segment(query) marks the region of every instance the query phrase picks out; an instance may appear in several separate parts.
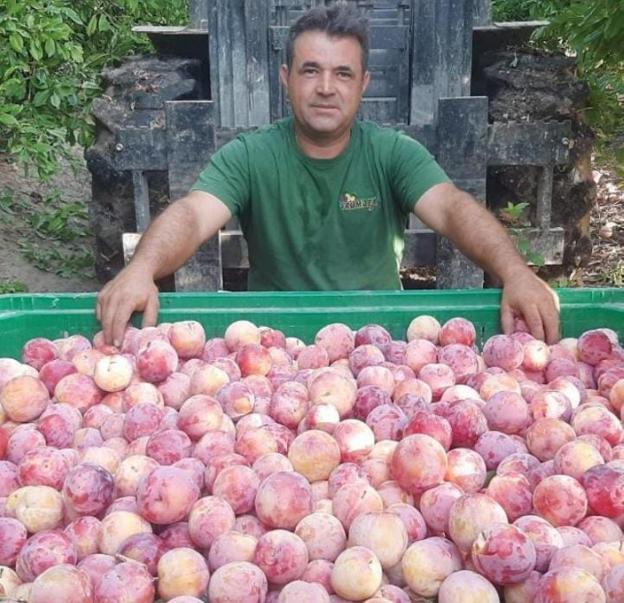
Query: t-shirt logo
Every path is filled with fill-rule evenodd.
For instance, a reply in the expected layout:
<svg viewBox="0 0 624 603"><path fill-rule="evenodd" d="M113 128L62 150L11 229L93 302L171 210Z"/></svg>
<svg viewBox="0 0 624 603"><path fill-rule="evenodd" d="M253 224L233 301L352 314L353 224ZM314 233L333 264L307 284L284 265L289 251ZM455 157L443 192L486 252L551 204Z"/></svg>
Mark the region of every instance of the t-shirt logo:
<svg viewBox="0 0 624 603"><path fill-rule="evenodd" d="M359 197L353 193L344 193L339 199L340 209L344 211L359 210L366 210L371 211L375 209L378 204L376 196L364 198Z"/></svg>

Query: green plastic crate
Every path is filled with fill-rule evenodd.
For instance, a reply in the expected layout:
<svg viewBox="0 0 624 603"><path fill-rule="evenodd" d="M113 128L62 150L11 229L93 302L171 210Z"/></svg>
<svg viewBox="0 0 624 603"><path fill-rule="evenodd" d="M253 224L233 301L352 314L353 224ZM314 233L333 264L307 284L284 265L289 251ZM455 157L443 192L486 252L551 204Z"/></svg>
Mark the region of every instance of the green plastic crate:
<svg viewBox="0 0 624 603"><path fill-rule="evenodd" d="M368 292L364 291L334 292L188 293L162 294L159 320L169 322L193 318L203 324L209 337L222 335L227 325L236 320L243 319L282 330L289 336L297 336L309 343L321 327L332 322L343 322L355 329L370 323L377 323L387 328L395 338L403 338L409 322L417 315L430 314L442 322L459 315L474 322L480 341L500 331L499 315L500 289L472 289L465 290ZM0 296L0 357L19 357L24 343L34 337L59 338L76 332L92 337L101 328L94 315L95 293L81 294L41 294ZM576 336L588 329L608 326L624 337L624 289L563 289L558 291L562 306L562 336ZM135 324L140 324L140 317L135 317Z"/></svg>

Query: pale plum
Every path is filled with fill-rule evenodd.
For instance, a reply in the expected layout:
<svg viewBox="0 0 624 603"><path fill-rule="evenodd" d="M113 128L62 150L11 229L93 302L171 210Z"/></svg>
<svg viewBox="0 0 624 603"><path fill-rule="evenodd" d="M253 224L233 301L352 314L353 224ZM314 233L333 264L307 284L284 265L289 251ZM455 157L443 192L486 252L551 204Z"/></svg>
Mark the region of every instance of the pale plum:
<svg viewBox="0 0 624 603"><path fill-rule="evenodd" d="M614 348L613 342L607 333L600 329L585 331L577 340L577 347L579 360L594 366L603 360L611 356Z"/></svg>
<svg viewBox="0 0 624 603"><path fill-rule="evenodd" d="M622 491L624 487L624 469L619 467L610 466L610 464L606 464L593 466L583 474L580 481L586 492L590 508L600 515L612 518L624 514L624 498L617 494Z"/></svg>
<svg viewBox="0 0 624 603"><path fill-rule="evenodd" d="M495 522L507 523L507 517L502 506L486 494L477 493L464 495L452 504L449 514L449 527L448 534L463 554L469 552L479 533Z"/></svg>
<svg viewBox="0 0 624 603"><path fill-rule="evenodd" d="M510 521L514 521L519 517L530 514L533 507L532 504L533 496L530 482L525 475L518 473L507 473L509 474L496 475L491 479L485 491L485 493L494 499L502 506Z"/></svg>
<svg viewBox="0 0 624 603"><path fill-rule="evenodd" d="M613 542L622 540L624 537L622 530L616 521L607 517L596 515L591 515L582 520L577 526L586 533L593 545L601 542ZM620 520L620 515L615 519Z"/></svg>
<svg viewBox="0 0 624 603"><path fill-rule="evenodd" d="M22 581L31 582L39 575L49 568L59 564L66 563L73 565L77 562L77 555L73 544L68 537L59 530L46 530L37 533L30 537L19 552L16 561L16 571Z"/></svg>
<svg viewBox="0 0 624 603"><path fill-rule="evenodd" d="M404 363L417 375L424 366L437 363L438 351L436 346L430 341L426 339L413 339L406 345L404 353Z"/></svg>
<svg viewBox="0 0 624 603"><path fill-rule="evenodd" d="M270 583L278 585L282 585L297 579L303 574L308 562L308 554L306 546L302 539L294 533L280 529L267 532L259 538L254 557L254 563L263 571Z"/></svg>
<svg viewBox="0 0 624 603"><path fill-rule="evenodd" d="M281 471L293 471L294 468L289 458L279 453L269 453L262 456L255 461L252 468L259 478L262 481L271 474ZM296 437L291 446L293 446L297 438ZM300 469L298 473L303 473Z"/></svg>
<svg viewBox="0 0 624 603"><path fill-rule="evenodd" d="M298 425L304 417L308 408L308 393L307 389L304 385L294 381L286 381L280 385L272 395L269 411L269 415L276 421L292 429L296 429Z"/></svg>
<svg viewBox="0 0 624 603"><path fill-rule="evenodd" d="M179 410L183 404L190 396L190 386L191 380L189 376L181 372L174 371L163 381L158 384L158 390L161 394L166 405L172 408Z"/></svg>
<svg viewBox="0 0 624 603"><path fill-rule="evenodd" d="M293 529L301 519L312 512L312 492L308 481L301 475L295 472L277 472L267 477L258 488L255 500L255 510L258 517L266 526L273 528Z"/></svg>
<svg viewBox="0 0 624 603"><path fill-rule="evenodd" d="M431 537L413 543L407 549L401 561L401 566L404 578L411 590L420 597L434 597L438 594L441 584L449 575L462 569L463 565L460 552L452 542L444 538L438 537Z"/></svg>
<svg viewBox="0 0 624 603"><path fill-rule="evenodd" d="M230 378L227 372L213 364L208 364L198 368L191 376L190 391L191 395L195 395L202 394L212 396L225 385L230 382Z"/></svg>
<svg viewBox="0 0 624 603"><path fill-rule="evenodd" d="M77 558L79 561L91 554L95 554L99 552L99 542L102 530L100 520L92 516L82 516L74 520L65 527L64 532L74 544L77 554Z"/></svg>
<svg viewBox="0 0 624 603"><path fill-rule="evenodd" d="M328 479L332 471L339 465L341 458L340 441L336 441L333 437L323 431L317 430L310 430L298 435L293 441L288 452L288 457L294 469L305 477L311 482ZM357 444L358 440L354 437L351 442ZM350 434L343 431L345 439ZM357 432L350 435L356 437Z"/></svg>
<svg viewBox="0 0 624 603"><path fill-rule="evenodd" d="M487 420L490 429L502 432L508 434L515 434L520 432L530 423L530 417L529 408L526 402L521 395L515 392L507 391L503 391L495 394L489 398L482 410Z"/></svg>
<svg viewBox="0 0 624 603"><path fill-rule="evenodd" d="M358 546L365 547L371 550L375 555L384 569L389 568L399 563L408 545L408 537L406 528L401 519L395 513L384 512L380 513L363 513L354 518L349 528L348 547Z"/></svg>
<svg viewBox="0 0 624 603"><path fill-rule="evenodd" d="M457 485L445 482L438 485L425 491L420 498L420 510L427 525L432 532L440 534L448 532L448 523L450 510L454 502L461 497L464 493Z"/></svg>
<svg viewBox="0 0 624 603"><path fill-rule="evenodd" d="M438 343L441 327L440 323L435 317L427 315L421 315L414 318L408 326L406 333L406 339L409 342L415 339L425 339L430 341L435 344Z"/></svg>
<svg viewBox="0 0 624 603"><path fill-rule="evenodd" d="M301 538L305 544L308 551L308 559L313 560L322 559L333 562L346 546L346 536L344 528L338 519L334 516L327 513L315 512L302 518L295 528L295 534Z"/></svg>
<svg viewBox="0 0 624 603"><path fill-rule="evenodd" d="M349 356L349 364L351 371L356 378L365 367L377 365L381 365L385 360L383 353L378 346L370 344L364 344L356 347Z"/></svg>
<svg viewBox="0 0 624 603"><path fill-rule="evenodd" d="M334 590L338 595L350 600L361 600L373 596L381 586L382 580L382 568L380 562L372 551L362 546L354 546L347 549L337 557L331 576L331 583Z"/></svg>
<svg viewBox="0 0 624 603"><path fill-rule="evenodd" d="M422 434L430 436L435 440L446 450L450 449L452 442L452 429L450 424L446 418L425 410L420 410L413 413L403 429L403 438L413 434Z"/></svg>
<svg viewBox="0 0 624 603"><path fill-rule="evenodd" d="M0 566L14 566L16 560L19 552L27 540L27 531L23 524L16 519L7 517L0 517Z"/></svg>
<svg viewBox="0 0 624 603"><path fill-rule="evenodd" d="M260 603L266 600L268 587L266 575L258 566L248 562L233 562L222 566L215 571L209 582L208 596L211 603Z"/></svg>
<svg viewBox="0 0 624 603"><path fill-rule="evenodd" d="M320 329L315 336L314 343L324 348L328 354L330 364L341 358L347 358L353 350L355 346L355 337L353 332L347 325L340 323L332 323Z"/></svg>
<svg viewBox="0 0 624 603"><path fill-rule="evenodd" d="M458 343L468 346L474 345L476 338L476 331L473 323L466 319L461 317L456 317L450 319L443 324L439 336L439 344L442 346Z"/></svg>
<svg viewBox="0 0 624 603"><path fill-rule="evenodd" d="M390 440L400 440L403 433L403 429L407 421L407 417L398 405L392 404L383 404L373 409L368 415L366 419L366 423L371 429L374 435L375 441Z"/></svg>
<svg viewBox="0 0 624 603"><path fill-rule="evenodd" d="M63 517L63 499L57 490L48 486L24 486L13 491L6 500L6 505L8 516L12 516L19 520L30 533L36 533L60 527Z"/></svg>
<svg viewBox="0 0 624 603"><path fill-rule="evenodd" d="M477 536L471 548L471 558L477 570L490 581L498 585L504 585L520 582L528 578L536 563L536 551L532 540L518 528L510 524L498 523L493 523Z"/></svg>
<svg viewBox="0 0 624 603"><path fill-rule="evenodd" d="M464 384L471 375L476 374L479 370L479 360L475 351L471 347L457 343L447 345L439 349L438 354L438 362L449 366L455 374L457 384Z"/></svg>
<svg viewBox="0 0 624 603"><path fill-rule="evenodd" d="M493 585L481 575L475 572L468 570L460 570L448 576L442 583L439 589L438 596L438 603L499 603L500 599L498 594Z"/></svg>
<svg viewBox="0 0 624 603"><path fill-rule="evenodd" d="M101 402L103 397L103 393L90 376L77 373L66 375L66 376L59 380L54 391L54 396L58 402L66 403L84 413L89 408Z"/></svg>
<svg viewBox="0 0 624 603"><path fill-rule="evenodd" d="M549 567L549 571L564 567L576 567L585 570L591 574L601 583L607 571L607 565L600 555L587 546L579 544L574 545L567 545L556 550L553 555Z"/></svg>
<svg viewBox="0 0 624 603"><path fill-rule="evenodd" d="M445 364L435 363L431 363L423 366L418 373L419 379L425 382L431 388L433 400L435 401L440 399L446 389L456 384L456 378L452 369Z"/></svg>
<svg viewBox="0 0 624 603"><path fill-rule="evenodd" d="M140 403L128 410L123 419L122 432L125 439L130 442L144 436L149 436L157 430L164 415L164 411L159 407L150 403Z"/></svg>
<svg viewBox="0 0 624 603"><path fill-rule="evenodd" d="M244 561L249 562L253 562L258 539L254 536L232 530L232 531L217 536L210 547L208 558L210 571L214 572L218 568L229 563L240 562Z"/></svg>
<svg viewBox="0 0 624 603"><path fill-rule="evenodd" d="M152 577L144 565L133 561L119 563L102 575L101 579L94 589L94 600L103 603L123 603L128 600L137 603L152 603L155 595L155 590Z"/></svg>
<svg viewBox="0 0 624 603"><path fill-rule="evenodd" d="M62 488L66 475L70 468L68 461L60 451L54 448L48 447L40 447L28 451L23 457L19 464L17 473L19 481L22 486L30 485L34 486L39 485L44 485L52 487L58 490Z"/></svg>
<svg viewBox="0 0 624 603"><path fill-rule="evenodd" d="M142 516L151 523L158 524L167 524L182 520L187 516L199 496L199 489L197 485L185 470L168 466L158 466L140 480L137 490L137 505Z"/></svg>
<svg viewBox="0 0 624 603"><path fill-rule="evenodd" d="M513 524L521 530L532 540L536 550L536 562L535 569L540 572L546 572L555 550L564 546L562 537L558 531L547 520L535 515L526 515L517 519Z"/></svg>
<svg viewBox="0 0 624 603"><path fill-rule="evenodd" d="M190 548L181 547L172 549L164 553L160 558L157 565L158 581L158 595L165 600L170 600L175 597L185 595L201 597L207 592L210 575L206 560L200 553Z"/></svg>
<svg viewBox="0 0 624 603"><path fill-rule="evenodd" d="M233 465L233 466L225 468L217 475L212 487L212 494L227 501L236 515L242 514L253 510L257 491L260 484L260 480L257 474L249 467L242 465Z"/></svg>
<svg viewBox="0 0 624 603"><path fill-rule="evenodd" d="M535 599L535 603L575 603L579 601L606 603L606 596L598 581L592 574L580 568L574 567L562 567L548 572L539 580Z"/></svg>
<svg viewBox="0 0 624 603"><path fill-rule="evenodd" d="M190 512L188 520L188 527L190 535L195 546L204 549L208 549L219 535L227 533L233 528L235 520L235 514L228 502L225 500L216 496L207 496L199 499L193 506Z"/></svg>
<svg viewBox="0 0 624 603"><path fill-rule="evenodd" d="M435 439L423 434L416 434L405 437L398 445L393 455L391 463L391 475L404 489L413 494L417 494L442 482L447 469L447 460L444 448Z"/></svg>
<svg viewBox="0 0 624 603"><path fill-rule="evenodd" d="M344 485L338 489L333 498L333 513L342 523L344 527L348 530L353 520L360 514L370 512L381 512L383 509L383 500L377 491L366 482L362 480L358 480Z"/></svg>
<svg viewBox="0 0 624 603"><path fill-rule="evenodd" d="M46 570L34 580L28 601L32 603L55 603L59 601L66 603L91 603L93 599L93 590L90 578L86 572L68 564L60 564Z"/></svg>
<svg viewBox="0 0 624 603"><path fill-rule="evenodd" d="M375 435L368 425L356 419L346 419L337 424L333 432L333 437L339 448L342 462L358 462L366 458L371 451L375 443Z"/></svg>
<svg viewBox="0 0 624 603"><path fill-rule="evenodd" d="M542 461L553 459L557 451L565 444L575 439L576 435L573 429L570 425L559 419L545 417L538 419L527 429L526 436L527 447L532 454Z"/></svg>
<svg viewBox="0 0 624 603"><path fill-rule="evenodd" d="M28 375L24 375L15 377L6 383L0 391L0 404L9 419L16 422L27 422L32 421L41 415L47 406L50 400L50 395L45 385L38 378Z"/></svg>
<svg viewBox="0 0 624 603"><path fill-rule="evenodd" d="M296 580L286 585L280 592L276 603L330 603L330 599L326 590L322 585L301 580Z"/></svg>
<svg viewBox="0 0 624 603"><path fill-rule="evenodd" d="M177 429L164 429L153 433L148 439L146 447L146 455L154 459L161 465L171 465L178 461L191 455L193 445L188 435L182 431Z"/></svg>
<svg viewBox="0 0 624 603"><path fill-rule="evenodd" d="M310 401L313 405L320 404L330 404L336 407L341 418L351 411L355 403L357 388L355 381L344 376L332 369L325 369L324 372L320 372L311 378L308 386Z"/></svg>

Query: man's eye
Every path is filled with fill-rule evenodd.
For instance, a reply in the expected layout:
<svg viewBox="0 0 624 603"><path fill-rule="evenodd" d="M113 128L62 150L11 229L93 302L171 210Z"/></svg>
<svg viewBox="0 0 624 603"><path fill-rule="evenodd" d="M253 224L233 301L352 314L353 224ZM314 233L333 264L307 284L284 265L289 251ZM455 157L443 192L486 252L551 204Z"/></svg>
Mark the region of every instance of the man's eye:
<svg viewBox="0 0 624 603"><path fill-rule="evenodd" d="M304 74L314 74L318 71L314 68L305 68L303 71Z"/></svg>
<svg viewBox="0 0 624 603"><path fill-rule="evenodd" d="M351 79L352 75L350 72L339 72L338 75L341 79Z"/></svg>

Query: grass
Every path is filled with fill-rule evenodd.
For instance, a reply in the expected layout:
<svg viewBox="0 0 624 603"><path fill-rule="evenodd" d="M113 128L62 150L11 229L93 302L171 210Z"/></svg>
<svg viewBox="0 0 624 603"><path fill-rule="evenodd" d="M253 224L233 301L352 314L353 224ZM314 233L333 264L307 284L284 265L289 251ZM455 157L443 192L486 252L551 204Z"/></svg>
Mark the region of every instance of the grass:
<svg viewBox="0 0 624 603"><path fill-rule="evenodd" d="M67 202L57 189L42 198L22 193L6 188L0 194L0 214L22 226L17 232L29 232L18 241L19 249L28 262L39 269L65 277L93 278L94 274L94 256L90 239L91 235L88 218L87 202Z"/></svg>
<svg viewBox="0 0 624 603"><path fill-rule="evenodd" d="M19 281L10 281L0 281L0 295L20 293L28 293L28 287L23 283Z"/></svg>

